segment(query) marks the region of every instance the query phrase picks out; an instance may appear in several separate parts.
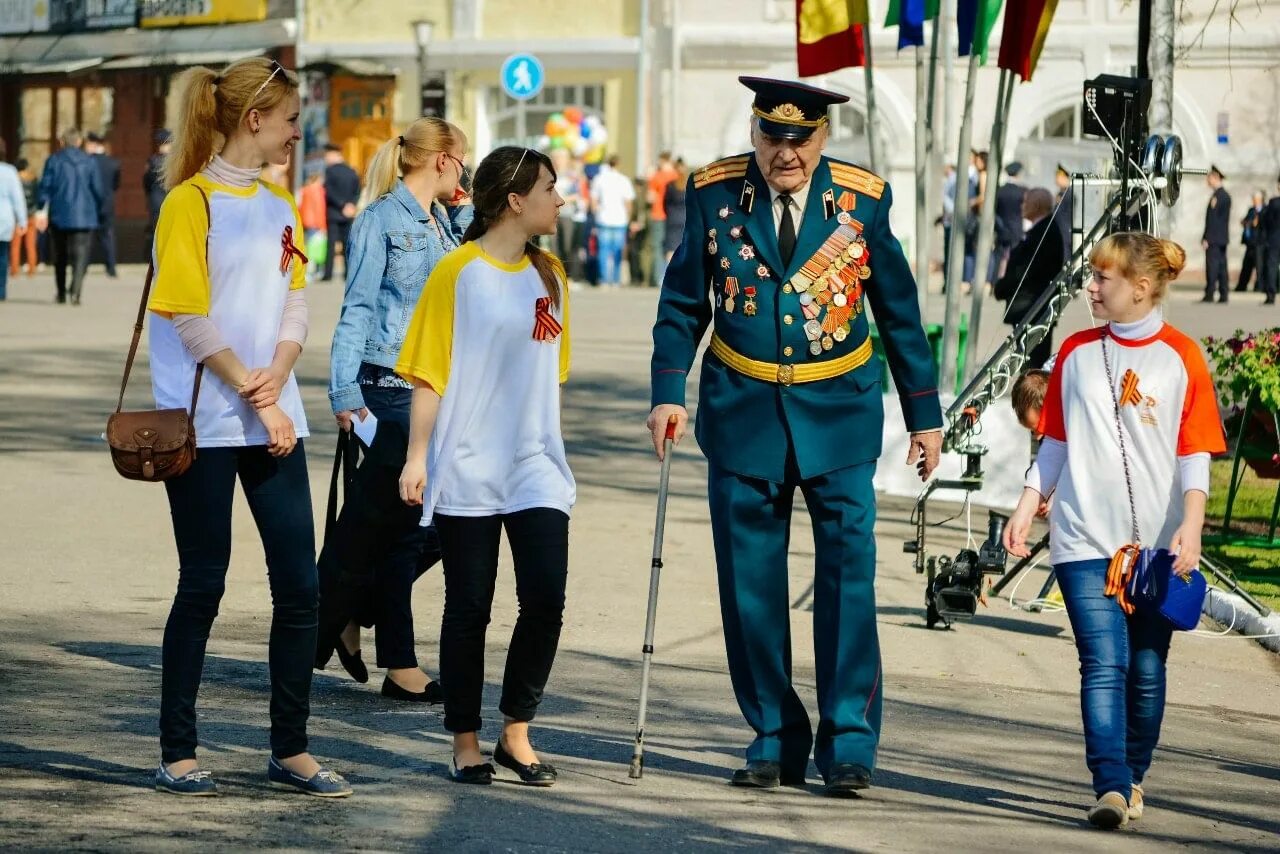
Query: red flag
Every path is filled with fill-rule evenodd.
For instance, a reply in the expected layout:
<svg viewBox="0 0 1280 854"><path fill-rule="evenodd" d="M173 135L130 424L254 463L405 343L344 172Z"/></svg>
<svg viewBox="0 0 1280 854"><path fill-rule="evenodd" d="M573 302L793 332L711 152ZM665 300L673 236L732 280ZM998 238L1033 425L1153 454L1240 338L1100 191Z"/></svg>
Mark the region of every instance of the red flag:
<svg viewBox="0 0 1280 854"><path fill-rule="evenodd" d="M866 18L866 4L847 0L796 0L797 63L799 76L806 77L829 73L845 67L860 67L865 65L864 30Z"/></svg>
<svg viewBox="0 0 1280 854"><path fill-rule="evenodd" d="M1020 75L1024 81L1030 80L1040 56L1052 18L1056 10L1057 0L1026 0L1016 4L1011 3L1006 10L998 61L998 66Z"/></svg>

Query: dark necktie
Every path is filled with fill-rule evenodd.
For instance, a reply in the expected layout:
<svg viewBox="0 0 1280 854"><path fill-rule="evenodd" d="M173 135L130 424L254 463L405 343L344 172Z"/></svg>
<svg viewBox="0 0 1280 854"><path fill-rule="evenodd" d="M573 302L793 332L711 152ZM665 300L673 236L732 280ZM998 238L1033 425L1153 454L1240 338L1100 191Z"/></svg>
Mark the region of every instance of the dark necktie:
<svg viewBox="0 0 1280 854"><path fill-rule="evenodd" d="M789 266L795 249L796 239L795 225L791 211L792 197L788 194L779 194L779 200L784 204L778 234L778 246L784 266Z"/></svg>

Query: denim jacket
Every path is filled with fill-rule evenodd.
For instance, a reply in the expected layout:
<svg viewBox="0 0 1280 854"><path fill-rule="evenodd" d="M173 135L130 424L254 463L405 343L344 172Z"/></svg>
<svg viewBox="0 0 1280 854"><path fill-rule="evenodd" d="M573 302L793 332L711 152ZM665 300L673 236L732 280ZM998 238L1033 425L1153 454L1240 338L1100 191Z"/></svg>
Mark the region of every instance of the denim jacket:
<svg viewBox="0 0 1280 854"><path fill-rule="evenodd" d="M395 367L411 319L430 272L445 254L458 246L474 215L471 205L452 207L433 202L434 215L449 237L444 243L425 211L403 183L398 181L393 191L378 198L357 216L350 234L346 291L331 349L330 401L334 413L363 408L365 404L357 378L362 362L388 368Z"/></svg>

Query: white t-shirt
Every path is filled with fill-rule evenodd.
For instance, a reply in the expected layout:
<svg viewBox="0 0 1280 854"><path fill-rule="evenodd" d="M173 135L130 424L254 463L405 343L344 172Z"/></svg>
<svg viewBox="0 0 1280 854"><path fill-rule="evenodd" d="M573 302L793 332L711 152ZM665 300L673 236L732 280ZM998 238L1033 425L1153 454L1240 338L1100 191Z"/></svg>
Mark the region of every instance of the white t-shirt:
<svg viewBox="0 0 1280 854"><path fill-rule="evenodd" d="M561 282L561 307L552 308L542 278L527 258L512 266L485 254L476 242L469 242L447 255L433 268L406 334L396 373L428 383L442 398L429 446L423 524L429 524L435 512L453 516L491 516L535 508L554 508L568 514L576 499L576 485L567 463L560 425L560 384L567 379L570 349L564 268L554 262Z"/></svg>
<svg viewBox="0 0 1280 854"><path fill-rule="evenodd" d="M595 208L595 221L598 226L613 227L628 226L630 221L628 205L635 199L635 192L630 179L612 167L605 166L597 174L591 184L591 195Z"/></svg>
<svg viewBox="0 0 1280 854"><path fill-rule="evenodd" d="M171 322L173 314L207 315L231 350L250 369L272 364L287 294L306 285L301 218L288 191L263 181L246 188L225 186L200 173L173 189L166 198L159 215L154 244L155 275L148 307L154 314L149 327L150 357L153 390L157 408L189 408L196 364ZM268 444L268 434L253 407L208 369L202 376L195 421L197 447L240 447ZM289 416L300 439L310 434L295 377L291 373L277 404ZM201 188L208 195L208 213L200 194ZM286 244L294 246L296 253L285 253Z"/></svg>
<svg viewBox="0 0 1280 854"><path fill-rule="evenodd" d="M1165 323L1153 335L1133 341L1108 334L1106 325L1074 334L1063 344L1050 379L1038 429L1049 440L1065 443L1066 461L1057 479L1050 519L1050 555L1052 564L1112 557L1118 548L1133 541L1132 518L1112 393L1118 398L1141 543L1148 547L1168 548L1183 517L1183 487L1178 458L1202 453L1215 454L1225 452L1225 440L1211 377L1199 348L1192 339ZM1108 387L1103 340L1115 388ZM1043 492L1054 490L1053 482L1037 486Z"/></svg>

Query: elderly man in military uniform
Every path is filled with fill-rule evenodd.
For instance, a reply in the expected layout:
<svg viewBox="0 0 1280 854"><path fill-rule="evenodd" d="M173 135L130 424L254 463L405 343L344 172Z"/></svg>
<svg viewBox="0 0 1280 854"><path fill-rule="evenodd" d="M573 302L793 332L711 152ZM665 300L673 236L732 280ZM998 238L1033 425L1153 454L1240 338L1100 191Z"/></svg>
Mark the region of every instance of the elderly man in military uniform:
<svg viewBox="0 0 1280 854"><path fill-rule="evenodd" d="M665 276L653 337L651 434L660 457L666 424L674 417L679 437L686 427L686 377L708 326L715 325L702 367L696 437L709 462L708 493L729 669L740 710L756 734L732 783L760 788L804 784L811 749L829 795L848 795L869 786L879 740L883 686L875 613L874 469L881 452L883 413L880 368L872 351L866 307L873 311L911 435L907 458L926 480L939 460L942 421L933 363L921 322L915 281L889 224L890 190L883 180L863 169L823 156L830 107L847 97L790 81L740 77L755 94L750 128L754 152L714 162L690 176L683 241ZM792 682L787 564L790 522L797 487L808 505L815 539L814 632L819 720L815 734Z"/></svg>

